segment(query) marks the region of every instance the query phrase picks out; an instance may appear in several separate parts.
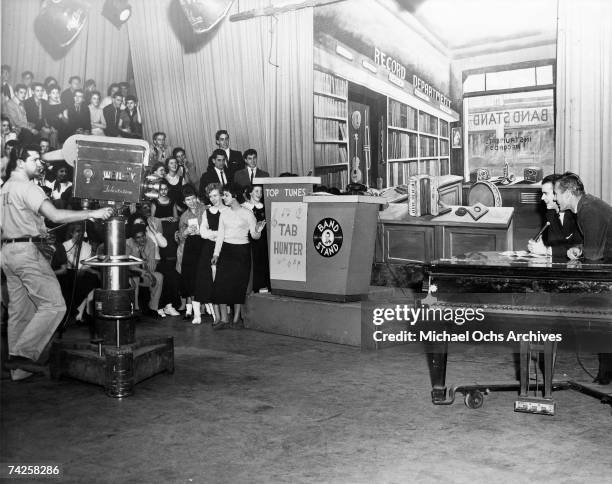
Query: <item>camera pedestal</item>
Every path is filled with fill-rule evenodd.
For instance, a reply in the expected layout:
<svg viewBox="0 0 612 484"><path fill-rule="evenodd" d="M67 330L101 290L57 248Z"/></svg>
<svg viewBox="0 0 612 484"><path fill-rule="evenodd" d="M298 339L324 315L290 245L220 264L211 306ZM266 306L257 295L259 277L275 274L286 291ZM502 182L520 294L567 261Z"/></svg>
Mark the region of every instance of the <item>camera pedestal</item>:
<svg viewBox="0 0 612 484"><path fill-rule="evenodd" d="M65 376L104 386L107 396L119 398L130 396L136 384L145 379L162 372L174 373L174 346L172 337L164 337L136 340L134 309L135 290L128 283L128 269L132 266L141 265L143 261L135 257L126 255L125 221L122 217L113 217L106 222L105 255L91 257L82 263L102 269L102 288L94 290L95 311L94 338L88 343L56 341L51 349L50 368L51 377L55 379Z"/></svg>
<svg viewBox="0 0 612 484"><path fill-rule="evenodd" d="M136 384L152 376L163 372L174 373L174 346L172 337L159 337L150 339L143 339L130 344L124 344L120 346L91 343L67 342L57 342L53 345L50 362L50 370L51 378L56 379L65 376L98 385L103 386L107 395L112 397L121 398L132 395Z"/></svg>

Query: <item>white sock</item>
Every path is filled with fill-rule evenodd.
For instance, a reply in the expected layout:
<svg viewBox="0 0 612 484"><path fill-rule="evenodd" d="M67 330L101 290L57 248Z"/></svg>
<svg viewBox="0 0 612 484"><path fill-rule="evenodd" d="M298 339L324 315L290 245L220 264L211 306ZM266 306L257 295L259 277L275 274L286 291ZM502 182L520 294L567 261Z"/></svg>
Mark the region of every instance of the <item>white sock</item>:
<svg viewBox="0 0 612 484"><path fill-rule="evenodd" d="M192 305L191 303L187 303L186 306L186 315L191 315L192 313Z"/></svg>
<svg viewBox="0 0 612 484"><path fill-rule="evenodd" d="M201 307L200 302L194 301L193 300L192 304L194 319L200 319L201 313L200 314Z"/></svg>
<svg viewBox="0 0 612 484"><path fill-rule="evenodd" d="M76 319L78 320L82 320L83 318L83 313L84 313L87 302L86 298L79 306L77 309Z"/></svg>

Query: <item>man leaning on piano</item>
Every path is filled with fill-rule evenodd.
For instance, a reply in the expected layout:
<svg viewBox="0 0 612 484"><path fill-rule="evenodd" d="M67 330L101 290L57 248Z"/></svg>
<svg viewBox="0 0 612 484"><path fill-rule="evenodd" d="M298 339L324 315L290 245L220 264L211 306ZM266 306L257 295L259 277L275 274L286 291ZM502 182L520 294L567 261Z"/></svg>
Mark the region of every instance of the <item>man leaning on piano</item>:
<svg viewBox="0 0 612 484"><path fill-rule="evenodd" d="M572 260L583 258L587 261L597 261L603 259L612 259L612 206L597 197L585 193L583 183L576 174L568 172L563 175L549 175L542 180L542 201L547 205L546 217L548 224L545 244L541 238L528 241L528 250L533 253L551 255L556 258L565 256ZM601 384L609 384L612 380L612 354L600 354L600 366L596 381Z"/></svg>

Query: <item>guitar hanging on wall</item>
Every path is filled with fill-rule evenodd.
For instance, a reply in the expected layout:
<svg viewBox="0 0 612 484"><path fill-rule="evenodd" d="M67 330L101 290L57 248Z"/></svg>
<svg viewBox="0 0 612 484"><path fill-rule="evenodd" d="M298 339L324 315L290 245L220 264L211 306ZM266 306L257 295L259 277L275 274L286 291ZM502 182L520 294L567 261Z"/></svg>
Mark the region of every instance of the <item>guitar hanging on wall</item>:
<svg viewBox="0 0 612 484"><path fill-rule="evenodd" d="M352 113L351 120L352 125L355 130L354 138L355 142L355 150L354 155L351 161L351 168L350 177L351 183L361 183L362 179L362 173L360 169L360 160L358 156L358 146L359 134L358 132L361 125L361 112L357 110Z"/></svg>
<svg viewBox="0 0 612 484"><path fill-rule="evenodd" d="M364 149L365 167L365 184L370 185L369 181L369 177L371 168L371 163L370 140L369 113L369 109L367 107L365 111L364 132L364 144L363 151Z"/></svg>

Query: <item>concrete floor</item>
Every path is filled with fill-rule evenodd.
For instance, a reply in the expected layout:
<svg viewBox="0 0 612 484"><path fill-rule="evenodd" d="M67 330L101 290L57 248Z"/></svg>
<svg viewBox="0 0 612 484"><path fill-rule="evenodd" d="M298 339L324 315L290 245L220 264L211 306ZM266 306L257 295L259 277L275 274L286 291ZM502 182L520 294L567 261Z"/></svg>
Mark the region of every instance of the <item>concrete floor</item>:
<svg viewBox="0 0 612 484"><path fill-rule="evenodd" d="M209 323L195 327L179 318L168 318L164 321L139 323L138 335L175 335L175 374L160 374L136 386L136 395L122 400L105 397L102 388L72 380L51 381L41 376L21 383L2 380L1 451L0 462L61 463L65 475L61 482L88 483L286 483L535 482L612 482L612 416L609 406L583 394L569 391L556 392L557 416L550 417L513 413L514 393L494 393L488 396L482 409L470 410L459 401L449 407L430 404L428 368L423 355L404 346L365 353L356 348L245 330L212 331ZM448 383L510 379L515 375L510 348L463 346L449 356ZM577 366L574 354L559 354L558 375L565 373L589 380ZM596 359L586 354L582 362L595 372ZM86 334L84 328L71 328L66 339Z"/></svg>

